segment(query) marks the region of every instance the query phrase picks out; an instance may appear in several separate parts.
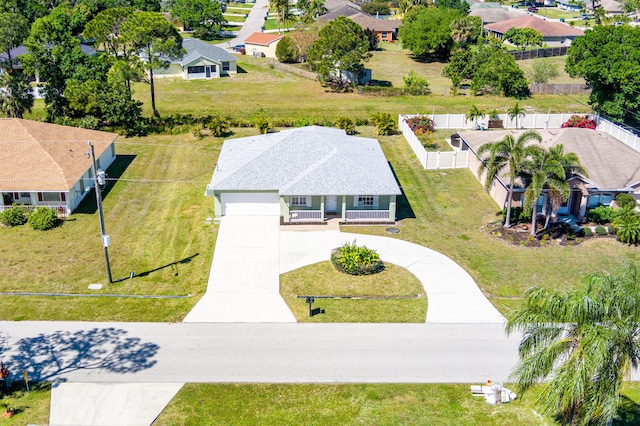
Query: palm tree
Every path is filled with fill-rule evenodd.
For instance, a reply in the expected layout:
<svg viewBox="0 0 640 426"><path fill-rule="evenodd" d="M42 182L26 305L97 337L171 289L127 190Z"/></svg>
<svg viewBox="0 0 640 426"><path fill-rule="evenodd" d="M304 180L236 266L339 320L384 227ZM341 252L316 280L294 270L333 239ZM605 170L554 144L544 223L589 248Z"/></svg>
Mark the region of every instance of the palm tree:
<svg viewBox="0 0 640 426"><path fill-rule="evenodd" d="M285 12L285 8L287 8L287 13L288 11L288 0L270 0L270 7L275 8L277 13L278 32L280 35L281 31L281 25Z"/></svg>
<svg viewBox="0 0 640 426"><path fill-rule="evenodd" d="M528 289L523 307L507 313L506 333L522 332L523 337L519 347L519 362L511 375L521 392L527 392L534 384L542 382L534 398L544 409L545 414L560 414L563 424L579 425L594 424L606 424L612 420L620 404L619 391L622 383L638 365L640 358L640 267L630 264L620 271L612 274L598 273L586 277L584 289L563 293L543 288Z"/></svg>
<svg viewBox="0 0 640 426"><path fill-rule="evenodd" d="M562 200L567 200L570 190L566 178L565 171L561 163L548 151L543 148L538 148L532 155L530 160L525 162L523 168L528 177L525 192L524 206L532 206L532 217L531 236L535 237L537 228L537 203L545 188L551 193L559 194Z"/></svg>
<svg viewBox="0 0 640 426"><path fill-rule="evenodd" d="M0 102L0 112L4 113L7 117L22 118L25 112L30 112L34 104L33 90L30 84L30 80L24 73L14 72L6 72L0 75Z"/></svg>
<svg viewBox="0 0 640 426"><path fill-rule="evenodd" d="M516 129L519 129L518 122L518 117L520 117L524 118L526 114L524 108L520 107L518 103L516 101L515 105L507 110L507 113L511 121L515 118L516 124Z"/></svg>
<svg viewBox="0 0 640 426"><path fill-rule="evenodd" d="M478 128L477 122L479 117L481 120L486 115L485 111L481 110L474 105L472 105L471 109L467 112L466 117L465 123L470 120L474 120L474 129Z"/></svg>
<svg viewBox="0 0 640 426"><path fill-rule="evenodd" d="M513 196L513 190L516 179L520 176L524 162L532 155L537 148L528 144L534 140L539 142L543 141L541 137L537 132L530 130L522 134L516 139L510 134L506 135L501 141L489 142L479 147L478 155L481 159L481 163L478 169L478 175L480 176L486 171L485 190L489 191L494 180L504 168L508 168L508 172L504 174L510 179L506 203L507 203L507 211L505 223L505 227L510 227L511 207ZM481 157L486 153L490 154L485 160Z"/></svg>

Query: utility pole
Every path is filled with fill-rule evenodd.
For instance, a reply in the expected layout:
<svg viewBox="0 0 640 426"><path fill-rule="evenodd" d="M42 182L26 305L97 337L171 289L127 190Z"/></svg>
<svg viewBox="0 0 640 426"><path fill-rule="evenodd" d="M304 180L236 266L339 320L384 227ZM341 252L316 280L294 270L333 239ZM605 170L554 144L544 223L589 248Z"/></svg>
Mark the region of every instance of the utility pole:
<svg viewBox="0 0 640 426"><path fill-rule="evenodd" d="M112 283L113 281L110 267L108 251L108 247L110 244L110 237L106 234L103 215L102 203L102 199L99 180L101 179L104 185L104 171L98 171L95 156L94 148L90 141L87 142L90 148L90 153L92 161L94 180L97 208L100 225L101 236L104 253L106 269L108 279L108 283ZM99 173L102 173L101 178L99 178Z"/></svg>

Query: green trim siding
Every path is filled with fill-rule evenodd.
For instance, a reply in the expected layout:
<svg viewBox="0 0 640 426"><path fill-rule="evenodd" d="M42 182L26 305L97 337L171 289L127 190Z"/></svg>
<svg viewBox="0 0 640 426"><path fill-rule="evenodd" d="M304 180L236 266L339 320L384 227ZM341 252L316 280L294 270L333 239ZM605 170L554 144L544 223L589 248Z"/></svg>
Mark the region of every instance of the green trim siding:
<svg viewBox="0 0 640 426"><path fill-rule="evenodd" d="M373 206L369 207L354 207L354 195L350 196L346 196L346 210L388 210L391 204L392 198L395 203L395 195L380 195L378 198L378 207ZM366 193L362 195L367 195Z"/></svg>

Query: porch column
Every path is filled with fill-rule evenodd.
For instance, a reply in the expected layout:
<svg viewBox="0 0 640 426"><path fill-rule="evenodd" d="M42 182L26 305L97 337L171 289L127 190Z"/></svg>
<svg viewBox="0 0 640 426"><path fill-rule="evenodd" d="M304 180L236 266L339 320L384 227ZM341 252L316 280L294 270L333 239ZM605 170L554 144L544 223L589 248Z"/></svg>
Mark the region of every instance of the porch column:
<svg viewBox="0 0 640 426"><path fill-rule="evenodd" d="M290 201L290 196L286 195L280 197L280 210L282 218L284 223L289 223L290 221L290 213L289 209Z"/></svg>
<svg viewBox="0 0 640 426"><path fill-rule="evenodd" d="M389 221L391 222L395 222L396 218L396 195L392 195L390 196L389 209Z"/></svg>
<svg viewBox="0 0 640 426"><path fill-rule="evenodd" d="M220 217L222 216L221 209L221 194L219 193L214 193L214 216L216 217Z"/></svg>
<svg viewBox="0 0 640 426"><path fill-rule="evenodd" d="M322 195L320 201L320 205L321 217L324 222L325 216L325 197L326 196Z"/></svg>
<svg viewBox="0 0 640 426"><path fill-rule="evenodd" d="M343 195L342 198L342 205L341 209L342 213L342 222L345 222L346 220L346 195Z"/></svg>
<svg viewBox="0 0 640 426"><path fill-rule="evenodd" d="M579 218L577 218L581 220L585 217L589 199L589 195L582 195L581 199L581 203L579 211Z"/></svg>

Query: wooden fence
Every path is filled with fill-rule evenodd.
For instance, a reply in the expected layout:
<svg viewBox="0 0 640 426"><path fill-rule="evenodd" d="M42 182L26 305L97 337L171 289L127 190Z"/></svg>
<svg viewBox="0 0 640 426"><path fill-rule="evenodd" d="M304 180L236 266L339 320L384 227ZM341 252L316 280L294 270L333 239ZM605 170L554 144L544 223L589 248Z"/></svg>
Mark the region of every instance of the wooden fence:
<svg viewBox="0 0 640 426"><path fill-rule="evenodd" d="M531 83L530 86L530 92L533 94L581 94L590 93L591 89L588 85L584 84L541 84Z"/></svg>

